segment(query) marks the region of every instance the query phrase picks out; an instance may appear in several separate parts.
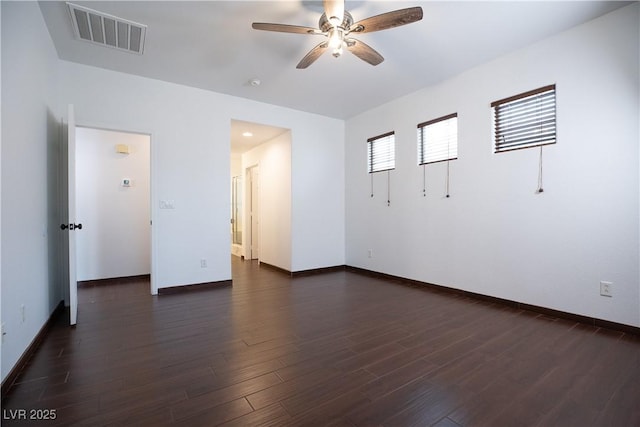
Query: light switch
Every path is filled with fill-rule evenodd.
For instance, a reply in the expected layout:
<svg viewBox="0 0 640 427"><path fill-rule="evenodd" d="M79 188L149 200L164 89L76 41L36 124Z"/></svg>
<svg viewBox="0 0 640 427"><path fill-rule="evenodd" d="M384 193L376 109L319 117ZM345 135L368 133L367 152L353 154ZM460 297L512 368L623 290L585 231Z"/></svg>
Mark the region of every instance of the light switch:
<svg viewBox="0 0 640 427"><path fill-rule="evenodd" d="M159 205L160 209L174 209L174 201L172 200L160 200Z"/></svg>

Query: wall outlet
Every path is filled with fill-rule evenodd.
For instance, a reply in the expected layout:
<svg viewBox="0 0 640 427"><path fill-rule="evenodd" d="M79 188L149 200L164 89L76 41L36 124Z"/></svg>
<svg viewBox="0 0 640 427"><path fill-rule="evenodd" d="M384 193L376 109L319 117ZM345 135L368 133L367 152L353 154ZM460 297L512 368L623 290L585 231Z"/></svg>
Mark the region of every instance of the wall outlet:
<svg viewBox="0 0 640 427"><path fill-rule="evenodd" d="M207 268L207 261L206 259L202 259L201 258L200 263L201 268Z"/></svg>
<svg viewBox="0 0 640 427"><path fill-rule="evenodd" d="M21 304L20 308L21 322L21 323L25 323L26 319L26 309L24 304Z"/></svg>
<svg viewBox="0 0 640 427"><path fill-rule="evenodd" d="M601 296L612 297L613 295L612 296L613 288L612 290L613 282L601 281L600 284L600 294Z"/></svg>
<svg viewBox="0 0 640 427"><path fill-rule="evenodd" d="M5 328L5 323L3 322L0 327L1 337L2 342L4 342L5 336L6 335Z"/></svg>
<svg viewBox="0 0 640 427"><path fill-rule="evenodd" d="M368 251L368 258L372 258L373 256L373 252L370 248Z"/></svg>

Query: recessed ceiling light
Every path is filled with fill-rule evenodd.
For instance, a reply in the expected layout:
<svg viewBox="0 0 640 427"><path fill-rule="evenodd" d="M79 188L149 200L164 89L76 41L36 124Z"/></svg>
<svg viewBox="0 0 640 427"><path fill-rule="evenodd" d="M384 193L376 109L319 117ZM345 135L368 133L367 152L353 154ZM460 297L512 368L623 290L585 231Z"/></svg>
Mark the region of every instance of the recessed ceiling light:
<svg viewBox="0 0 640 427"><path fill-rule="evenodd" d="M242 136L247 137L252 137L253 135L253 133L248 131L245 132L244 133L243 131Z"/></svg>

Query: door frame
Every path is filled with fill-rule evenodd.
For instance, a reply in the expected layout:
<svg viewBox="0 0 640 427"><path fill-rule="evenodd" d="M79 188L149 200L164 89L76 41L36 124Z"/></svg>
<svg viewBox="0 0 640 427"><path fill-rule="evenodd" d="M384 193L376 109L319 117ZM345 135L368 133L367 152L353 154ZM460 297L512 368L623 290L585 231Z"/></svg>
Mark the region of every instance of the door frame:
<svg viewBox="0 0 640 427"><path fill-rule="evenodd" d="M76 161L76 133L75 108L73 104L67 105L67 131L62 142L63 152L63 166L61 169L66 188L62 191L63 195L61 202L63 212L61 228L65 236L64 240L66 252L66 262L65 279L70 310L69 324L74 327L77 323L78 304L77 299L77 274L76 265L77 251L74 226L77 220L76 215L76 199L75 195L76 191L75 167Z"/></svg>
<svg viewBox="0 0 640 427"><path fill-rule="evenodd" d="M157 225L154 224L157 216L157 210L154 200L157 200L156 194L155 175L157 160L156 150L154 150L154 135L151 131L139 129L134 129L123 126L85 121L79 121L76 119L75 127L87 128L99 130L145 135L149 137L150 163L150 203L151 239L150 246L151 250L150 287L150 295L158 295L157 267L158 265L157 259L158 255L157 240Z"/></svg>

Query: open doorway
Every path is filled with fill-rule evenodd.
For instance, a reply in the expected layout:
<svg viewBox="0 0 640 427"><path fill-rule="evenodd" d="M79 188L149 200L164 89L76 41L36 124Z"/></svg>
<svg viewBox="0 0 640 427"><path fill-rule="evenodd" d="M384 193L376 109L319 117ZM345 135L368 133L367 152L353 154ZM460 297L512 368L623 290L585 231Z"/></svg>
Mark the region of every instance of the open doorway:
<svg viewBox="0 0 640 427"><path fill-rule="evenodd" d="M289 271L291 264L291 131L288 129L238 120L231 120L231 241L231 251L232 255L260 263L264 263Z"/></svg>
<svg viewBox="0 0 640 427"><path fill-rule="evenodd" d="M91 128L77 126L76 131L76 216L82 224L82 231L76 234L77 250L76 262L77 280L82 284L135 278L149 284L151 290L151 212L150 135Z"/></svg>

